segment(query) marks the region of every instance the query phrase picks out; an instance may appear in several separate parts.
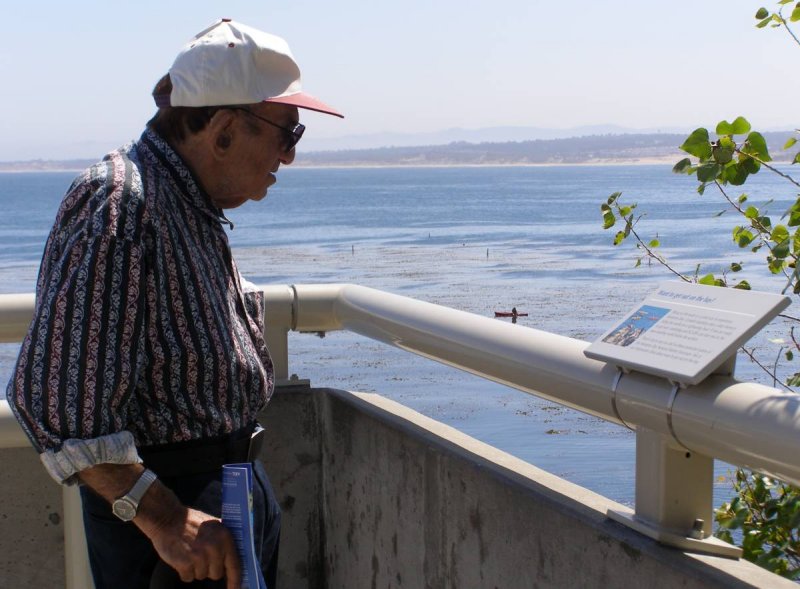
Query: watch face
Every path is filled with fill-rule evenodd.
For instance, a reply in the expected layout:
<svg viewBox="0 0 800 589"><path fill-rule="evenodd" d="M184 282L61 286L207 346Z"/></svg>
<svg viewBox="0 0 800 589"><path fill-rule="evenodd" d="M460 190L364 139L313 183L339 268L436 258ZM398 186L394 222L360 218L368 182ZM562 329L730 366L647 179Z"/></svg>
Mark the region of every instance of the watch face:
<svg viewBox="0 0 800 589"><path fill-rule="evenodd" d="M119 518L124 521L131 521L136 515L136 506L131 502L125 498L121 498L114 501L112 508L113 513Z"/></svg>

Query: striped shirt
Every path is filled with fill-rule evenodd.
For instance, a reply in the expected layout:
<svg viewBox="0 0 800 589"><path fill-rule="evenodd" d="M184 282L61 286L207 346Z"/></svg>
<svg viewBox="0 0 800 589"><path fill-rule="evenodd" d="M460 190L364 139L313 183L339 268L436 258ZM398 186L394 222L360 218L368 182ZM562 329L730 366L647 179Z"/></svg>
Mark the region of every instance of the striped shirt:
<svg viewBox="0 0 800 589"><path fill-rule="evenodd" d="M78 471L105 462L126 464L140 461L136 448L224 435L249 425L267 402L273 387L272 363L263 336L263 297L257 292L244 293L223 226L227 221L196 182L186 165L164 140L148 129L138 141L113 152L76 179L63 200L44 250L37 286L34 318L23 344L6 394L13 410L51 475L60 482L73 483Z"/></svg>

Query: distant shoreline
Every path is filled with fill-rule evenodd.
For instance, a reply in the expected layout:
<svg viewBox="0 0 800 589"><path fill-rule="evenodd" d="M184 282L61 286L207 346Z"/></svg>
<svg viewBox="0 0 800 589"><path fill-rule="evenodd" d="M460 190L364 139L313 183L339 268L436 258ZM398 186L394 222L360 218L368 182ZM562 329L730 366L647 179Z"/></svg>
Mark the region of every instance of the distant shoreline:
<svg viewBox="0 0 800 589"><path fill-rule="evenodd" d="M680 158L680 154L673 157L655 157L626 159L619 158L596 159L577 162L518 162L454 163L433 163L427 164L418 162L410 163L363 163L323 164L319 163L305 164L301 161L291 165L292 169L352 169L407 168L452 168L503 167L558 167L581 166L623 166L646 165L674 165ZM0 162L0 173L79 173L96 162L90 160L84 167L72 166L59 167L55 161L52 167L33 166L29 167L24 166L25 162L12 162L16 167L6 167L8 163Z"/></svg>
<svg viewBox="0 0 800 589"><path fill-rule="evenodd" d="M513 162L505 163L501 162L471 163L388 163L316 164L305 164L297 162L291 166L296 169L325 169L396 168L461 168L540 167L615 166L658 165L674 165L682 157L679 155L674 157L625 159L617 158L600 159L577 162Z"/></svg>
<svg viewBox="0 0 800 589"><path fill-rule="evenodd" d="M0 173L8 174L25 173L64 173L68 172L73 173L79 173L86 169L86 167L82 168L50 168L46 169L42 168L30 168L8 169L4 169L2 163L0 163Z"/></svg>

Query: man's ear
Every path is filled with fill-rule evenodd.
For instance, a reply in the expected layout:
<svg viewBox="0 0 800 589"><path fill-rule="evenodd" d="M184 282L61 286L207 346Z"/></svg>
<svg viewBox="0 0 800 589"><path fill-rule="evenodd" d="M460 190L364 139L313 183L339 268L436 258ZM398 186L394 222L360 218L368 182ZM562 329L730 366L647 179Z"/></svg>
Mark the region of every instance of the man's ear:
<svg viewBox="0 0 800 589"><path fill-rule="evenodd" d="M226 132L221 132L223 133L218 134L216 138L216 146L219 148L224 150L229 148L231 143L231 139L230 135Z"/></svg>
<svg viewBox="0 0 800 589"><path fill-rule="evenodd" d="M234 114L231 110L225 109L221 109L215 113L209 122L207 129L212 145L212 149L217 157L224 157L231 145L233 140L234 126Z"/></svg>

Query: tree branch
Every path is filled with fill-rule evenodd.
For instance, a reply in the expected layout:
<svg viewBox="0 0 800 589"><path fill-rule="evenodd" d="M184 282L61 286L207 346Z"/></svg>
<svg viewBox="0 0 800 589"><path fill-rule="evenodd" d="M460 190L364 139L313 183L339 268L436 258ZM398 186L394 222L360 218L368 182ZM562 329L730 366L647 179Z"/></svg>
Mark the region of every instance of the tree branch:
<svg viewBox="0 0 800 589"><path fill-rule="evenodd" d="M654 259L671 272L686 282L693 282L690 278L677 271L668 264L664 258L652 250L650 248L638 234L634 227L638 220L634 221L631 213L630 217L626 217L622 216L629 228L631 233L637 242L645 251L650 259ZM613 203L619 213L620 207L618 203Z"/></svg>
<svg viewBox="0 0 800 589"><path fill-rule="evenodd" d="M773 379L773 385L779 385L789 392L793 392L793 389L786 384L778 378L776 374L772 372L769 368L765 366L757 359L752 351L745 348L744 346L739 349L744 352L750 359L753 362L758 366L769 376Z"/></svg>
<svg viewBox="0 0 800 589"><path fill-rule="evenodd" d="M782 6L778 11L778 15L780 16L782 23L788 34L789 34L796 44L800 45L800 41L788 25L782 13Z"/></svg>
<svg viewBox="0 0 800 589"><path fill-rule="evenodd" d="M737 147L734 151L739 154L751 158L771 171L775 173L794 184L795 186L800 187L800 183L786 173L782 172L773 166L754 155L747 153L743 152Z"/></svg>

